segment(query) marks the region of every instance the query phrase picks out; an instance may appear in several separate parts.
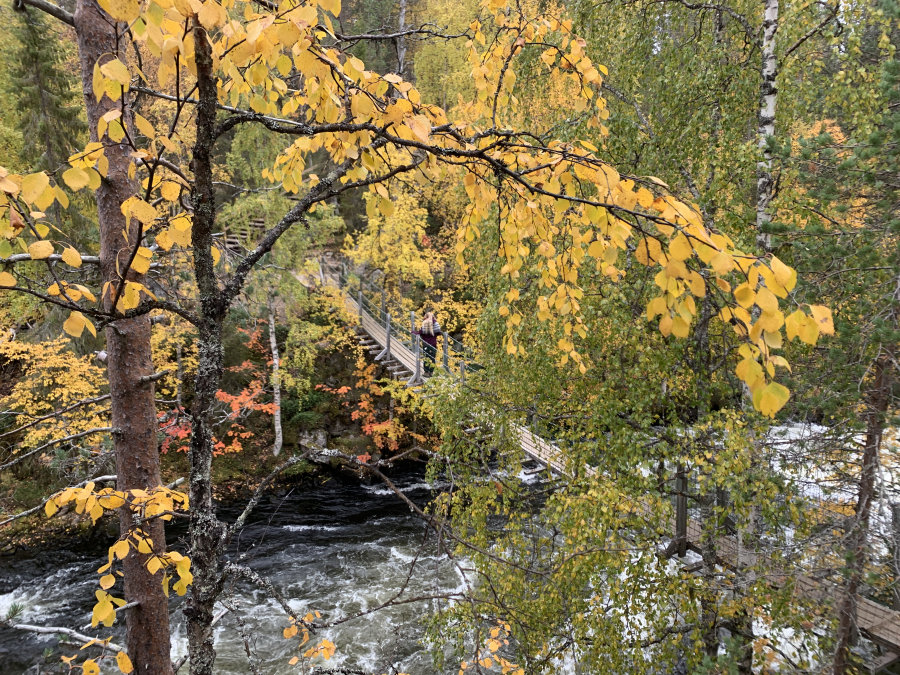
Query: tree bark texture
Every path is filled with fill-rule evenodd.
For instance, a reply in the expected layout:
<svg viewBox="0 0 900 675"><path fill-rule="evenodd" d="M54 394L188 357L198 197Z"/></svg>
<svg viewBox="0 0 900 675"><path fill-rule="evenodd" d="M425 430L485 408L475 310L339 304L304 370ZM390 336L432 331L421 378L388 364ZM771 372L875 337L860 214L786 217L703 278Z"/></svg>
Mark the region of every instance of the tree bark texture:
<svg viewBox="0 0 900 675"><path fill-rule="evenodd" d="M268 299L268 311L270 342L272 357L272 377L274 410L273 418L275 438L273 446L273 454L278 457L283 445L283 436L281 414L280 364L280 357L278 349L276 334L276 311L274 305L274 300L271 295Z"/></svg>
<svg viewBox="0 0 900 675"><path fill-rule="evenodd" d="M112 424L119 490L152 489L161 485L154 384L140 379L153 373L150 338L151 328L149 317L145 316L117 321L106 329L109 381L112 405ZM137 674L167 675L171 673L168 599L162 588L162 571L151 575L146 567L147 556L133 550L124 562L126 601L139 604L126 615L126 645ZM100 257L103 282L119 282L117 259L124 266L139 238L139 224L134 221L126 239L122 232L129 226L120 209L122 203L137 192L137 183L128 177L128 167L132 160L127 146L114 143L105 136L106 154L109 164L108 174L96 192L100 237ZM92 140L97 142L97 124L102 115L119 105L105 96L99 103L92 91L93 66L100 59L108 60L119 51L114 22L93 0L78 0L74 21L78 44L84 100ZM144 533L150 537L155 553L165 552L164 522L157 519L143 525ZM126 533L132 526L131 514L123 508L120 512L121 531ZM111 309L112 297L108 292L104 300L107 310ZM137 280L140 276L130 271L128 279Z"/></svg>
<svg viewBox="0 0 900 675"><path fill-rule="evenodd" d="M761 156L757 164L756 221L758 246L762 252L767 252L771 246L771 237L762 230L771 219L770 206L774 197L775 185L772 173L772 154L766 151L767 139L774 136L776 113L778 62L775 51L776 47L776 35L779 25L779 9L778 0L764 0L764 17L762 29L760 98L758 116L758 143Z"/></svg>
<svg viewBox="0 0 900 675"><path fill-rule="evenodd" d="M845 594L841 599L839 609L839 620L832 671L833 675L845 675L850 669L850 649L856 626L856 615L857 599L860 587L863 583L868 556L868 536L872 505L875 493L879 455L886 414L891 398L893 350L883 354L875 361L873 384L868 396L867 428L860 472L855 521L848 540L848 565L849 577Z"/></svg>
<svg viewBox="0 0 900 675"><path fill-rule="evenodd" d="M218 559L226 541L226 528L216 517L213 501L211 465L213 455L212 412L223 371L222 322L227 308L217 284L211 252L215 212L211 154L215 136L217 94L212 72L213 66L211 46L201 25L195 24L193 31L198 88L197 135L193 153L194 176L192 237L194 252L195 278L198 286L201 315L198 331L198 369L195 381L195 396L191 414L192 418L190 494L191 506L190 534L193 582L186 610L191 675L212 675L215 659L212 624L214 606L223 588Z"/></svg>

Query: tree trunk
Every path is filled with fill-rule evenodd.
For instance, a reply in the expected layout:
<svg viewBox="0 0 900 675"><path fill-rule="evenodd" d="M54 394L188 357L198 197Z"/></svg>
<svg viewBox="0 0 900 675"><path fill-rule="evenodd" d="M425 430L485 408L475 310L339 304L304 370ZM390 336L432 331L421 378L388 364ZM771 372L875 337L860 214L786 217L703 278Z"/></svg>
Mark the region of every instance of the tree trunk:
<svg viewBox="0 0 900 675"><path fill-rule="evenodd" d="M140 377L153 374L150 339L151 327L147 315L133 319L117 321L106 329L109 380L112 405L112 424L119 490L156 488L161 484L154 383L142 383ZM126 645L137 674L166 675L171 673L168 599L162 588L162 571L151 575L146 568L146 556L134 550L124 561L126 602L139 604L126 614ZM127 177L131 154L126 146L113 143L107 136L105 154L109 163L108 174L96 192L100 237L101 270L103 282L118 282L117 259L128 257L139 236L136 221L127 240L123 233L128 225L120 209L122 202L136 193L138 185ZM92 89L93 67L102 56L117 53L115 24L93 0L78 0L74 20L78 45L84 99L92 141L97 141L97 125L101 116L118 105L105 97L98 103ZM156 553L165 552L163 521L156 519L142 526L145 534L150 536ZM121 531L126 533L132 525L131 514L123 508L120 512ZM111 309L112 297L105 295L106 309ZM132 271L128 278L139 279Z"/></svg>
<svg viewBox="0 0 900 675"><path fill-rule="evenodd" d="M184 611L187 623L191 675L212 675L215 659L212 625L214 605L222 590L222 579L219 568L220 553L225 544L226 528L216 517L213 501L211 466L213 454L212 411L223 371L222 322L226 310L215 276L211 251L215 212L211 151L214 143L217 95L212 72L212 51L204 29L196 23L193 29L198 90L197 133L193 154L194 176L192 234L195 278L198 284L201 318L198 333L198 363L192 416L190 497L191 505L190 533L193 580L190 598Z"/></svg>
<svg viewBox="0 0 900 675"><path fill-rule="evenodd" d="M273 362L272 370L273 397L275 409L273 414L275 438L273 448L273 455L278 456L282 448L283 442L281 411L280 368L280 360L276 336L276 314L273 301L273 297L269 295L268 302L268 306L270 337L270 344Z"/></svg>
<svg viewBox="0 0 900 675"><path fill-rule="evenodd" d="M763 35L761 53L761 72L760 99L758 115L758 143L761 155L757 165L756 221L757 233L757 244L762 253L769 251L771 246L771 237L762 230L771 219L770 206L774 196L774 179L772 175L772 154L766 151L767 139L774 136L777 95L778 60L775 53L776 35L779 25L779 11L778 0L764 0Z"/></svg>
<svg viewBox="0 0 900 675"><path fill-rule="evenodd" d="M890 371L893 359L893 349L887 354L883 354L876 360L873 387L869 393L869 405L866 436L862 460L855 523L849 539L849 577L846 592L841 600L832 675L845 675L850 665L850 648L856 625L857 596L864 577L868 558L867 542L872 503L874 498L880 447L884 425L885 414L891 399L890 392L892 386Z"/></svg>
<svg viewBox="0 0 900 675"><path fill-rule="evenodd" d="M398 72L404 79L408 79L404 72L407 66L406 59L407 48L405 37L399 37L397 43ZM407 0L399 0L399 22L398 31L402 33L406 28Z"/></svg>

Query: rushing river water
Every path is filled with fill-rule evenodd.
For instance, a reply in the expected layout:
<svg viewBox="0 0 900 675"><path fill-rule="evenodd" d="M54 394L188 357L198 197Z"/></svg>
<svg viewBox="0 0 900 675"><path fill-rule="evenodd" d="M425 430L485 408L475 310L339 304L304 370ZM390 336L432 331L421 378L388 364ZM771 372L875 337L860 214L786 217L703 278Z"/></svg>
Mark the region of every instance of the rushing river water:
<svg viewBox="0 0 900 675"><path fill-rule="evenodd" d="M390 599L406 582L412 561L418 558L416 573L411 576L405 596L412 597L462 589L465 580L458 571L439 559L430 540L423 545L425 526L396 496L379 484L368 486L334 477L321 485L303 484L277 491L262 500L229 557L246 553L245 564L270 579L299 613L317 610L329 621L370 609ZM83 551L54 551L29 559L3 562L0 568L0 611L4 616L11 603L22 603L26 609L19 623L83 628L89 621L98 579L96 569L105 561L104 549ZM421 642L421 620L430 610L427 601L391 607L323 631L315 637L333 640L338 651L326 665L357 668L376 673L388 672L391 663L400 671L418 675L435 672ZM256 652L267 674L297 672L287 663L297 652L297 640L287 641L281 634L289 622L276 602L242 581L234 588L240 611L253 631ZM21 675L38 663L45 648L57 646L57 637L20 632L0 627L0 675ZM228 613L215 627L218 674L249 673L246 657L233 617ZM181 599L172 594L173 659L186 653L186 638ZM400 474L395 477L405 494L419 504L427 502L432 493L419 475ZM240 512L241 504L220 506L219 517L232 522ZM113 634L120 643L124 632L120 620ZM182 533L174 532L171 541L178 548ZM60 662L58 650L46 665ZM120 584L112 592L121 594Z"/></svg>

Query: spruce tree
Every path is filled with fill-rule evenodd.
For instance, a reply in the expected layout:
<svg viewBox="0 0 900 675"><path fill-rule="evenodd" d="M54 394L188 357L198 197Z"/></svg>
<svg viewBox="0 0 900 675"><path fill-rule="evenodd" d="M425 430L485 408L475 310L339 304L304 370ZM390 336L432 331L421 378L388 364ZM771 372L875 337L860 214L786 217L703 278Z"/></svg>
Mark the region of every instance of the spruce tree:
<svg viewBox="0 0 900 675"><path fill-rule="evenodd" d="M7 94L15 101L18 112L17 126L24 140L21 152L23 162L33 171L42 170L55 171L80 145L79 137L87 130L80 113L80 93L73 85L73 78L65 69L65 55L61 38L41 12L24 10L16 13L11 31L16 39L9 60L11 67Z"/></svg>

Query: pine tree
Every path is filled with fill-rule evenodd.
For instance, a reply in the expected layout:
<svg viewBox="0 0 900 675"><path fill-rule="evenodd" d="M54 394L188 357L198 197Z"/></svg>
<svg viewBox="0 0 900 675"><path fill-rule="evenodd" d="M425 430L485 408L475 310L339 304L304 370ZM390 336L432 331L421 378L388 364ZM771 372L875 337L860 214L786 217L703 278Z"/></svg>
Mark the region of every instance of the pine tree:
<svg viewBox="0 0 900 675"><path fill-rule="evenodd" d="M25 10L18 12L11 31L16 39L10 57L11 69L7 93L15 102L19 114L17 126L24 140L21 152L23 162L35 171L42 169L55 171L79 145L79 138L87 129L80 113L80 93L73 85L73 78L64 67L66 58L60 34L51 29L48 21L41 12Z"/></svg>

